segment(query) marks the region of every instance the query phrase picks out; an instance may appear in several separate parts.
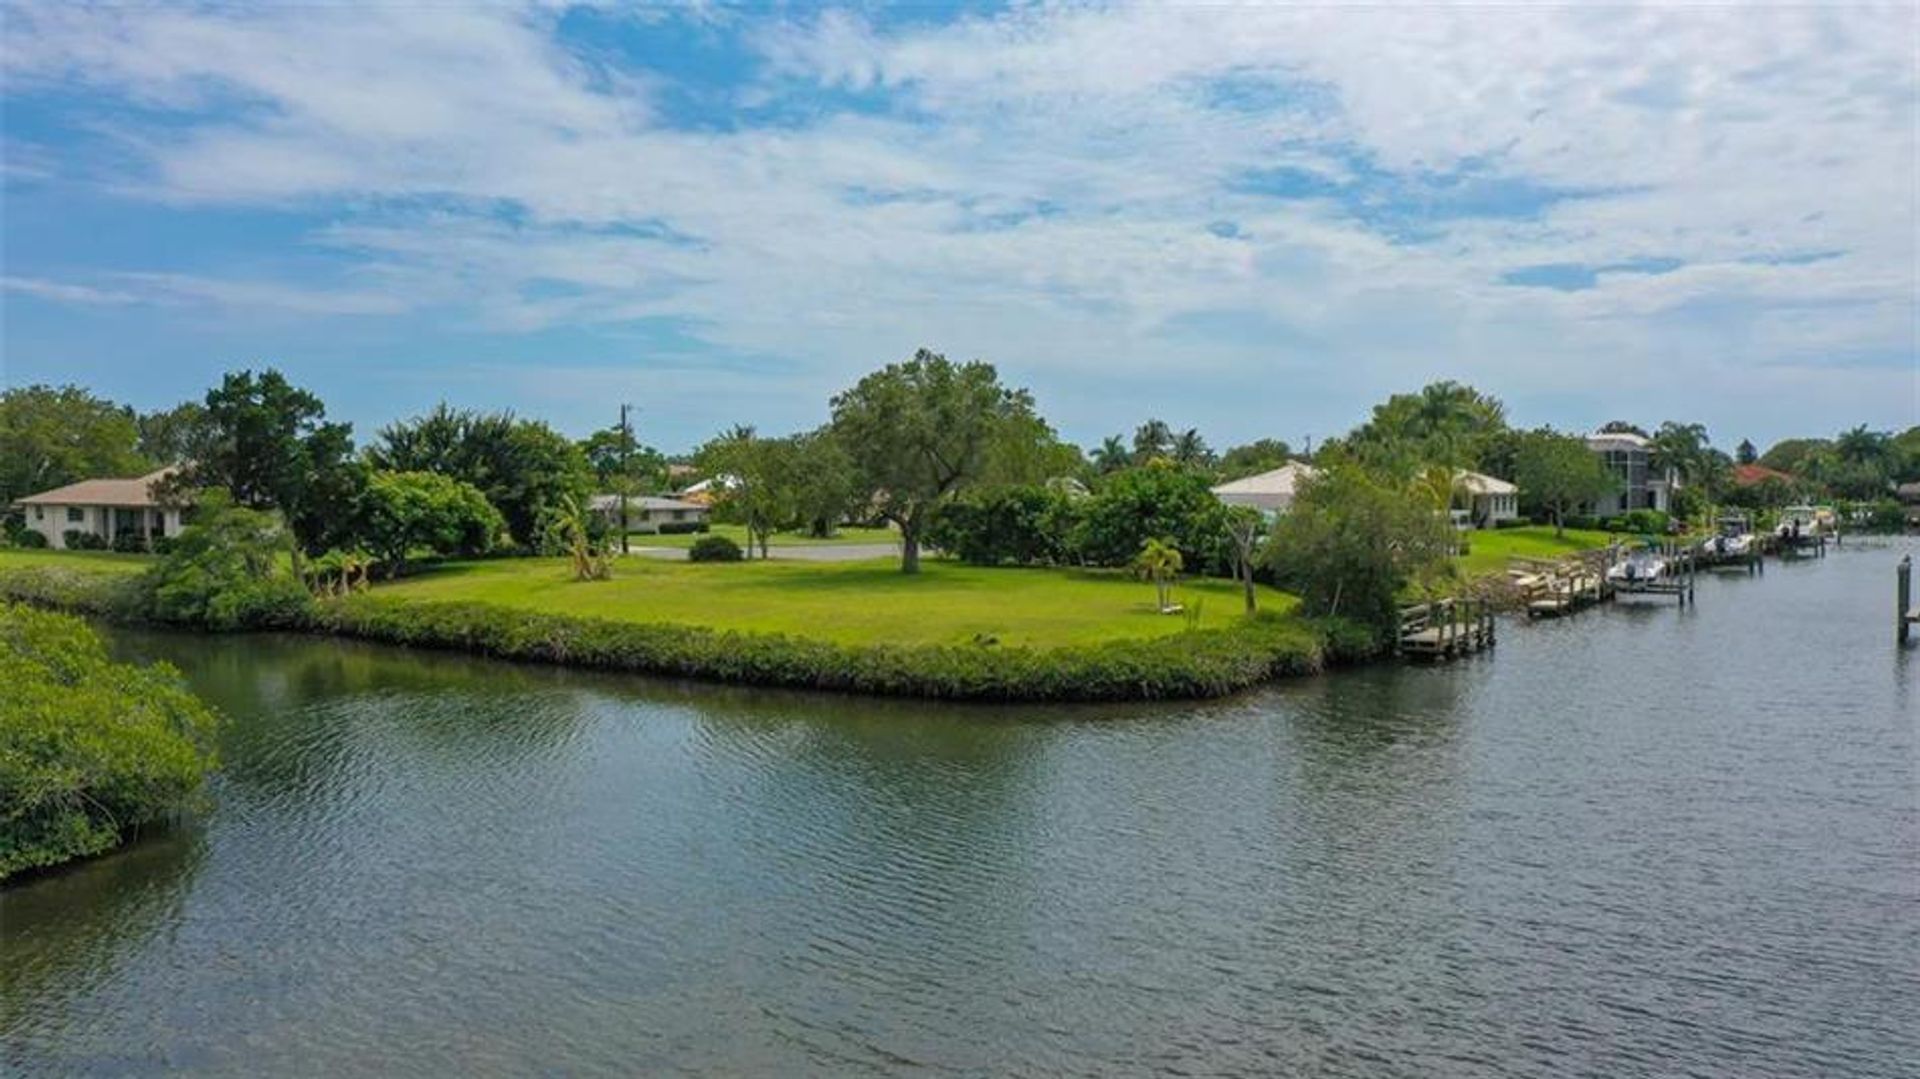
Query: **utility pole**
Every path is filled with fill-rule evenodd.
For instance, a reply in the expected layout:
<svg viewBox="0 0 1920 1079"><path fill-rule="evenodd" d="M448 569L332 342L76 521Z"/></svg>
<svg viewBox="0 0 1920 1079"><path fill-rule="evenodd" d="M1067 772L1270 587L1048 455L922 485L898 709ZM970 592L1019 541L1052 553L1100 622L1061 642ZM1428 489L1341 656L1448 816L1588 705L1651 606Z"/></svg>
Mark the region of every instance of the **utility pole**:
<svg viewBox="0 0 1920 1079"><path fill-rule="evenodd" d="M623 555L630 554L628 532L628 504L630 496L629 486L631 482L630 461L634 441L629 413L632 406L623 402L620 406L620 479L616 487L616 493L619 500L619 517L621 550Z"/></svg>

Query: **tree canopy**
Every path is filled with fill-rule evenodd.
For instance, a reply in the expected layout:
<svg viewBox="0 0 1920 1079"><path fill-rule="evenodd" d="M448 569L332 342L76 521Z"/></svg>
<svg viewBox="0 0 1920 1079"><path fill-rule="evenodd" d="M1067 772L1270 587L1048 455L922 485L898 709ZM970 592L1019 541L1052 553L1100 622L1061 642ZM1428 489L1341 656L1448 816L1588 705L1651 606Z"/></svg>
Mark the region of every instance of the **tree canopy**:
<svg viewBox="0 0 1920 1079"><path fill-rule="evenodd" d="M1430 384L1415 394L1397 394L1375 407L1369 421L1348 435L1347 448L1375 468L1410 474L1429 464L1472 469L1478 468L1487 439L1506 427L1504 405L1496 398L1455 381L1443 381Z"/></svg>
<svg viewBox="0 0 1920 1079"><path fill-rule="evenodd" d="M1367 468L1355 460L1334 460L1301 487L1288 513L1279 519L1266 549L1267 562L1281 585L1299 594L1308 614L1351 618L1384 635L1396 629L1399 597L1409 585L1428 581L1445 570L1456 539L1442 504L1431 490Z"/></svg>
<svg viewBox="0 0 1920 1079"><path fill-rule="evenodd" d="M422 550L439 555L475 556L489 551L505 533L504 519L477 488L461 480L432 472L397 472L371 471L360 499L359 535L367 547L386 562L390 573L400 570L414 551Z"/></svg>
<svg viewBox="0 0 1920 1079"><path fill-rule="evenodd" d="M1036 423L1030 394L1001 386L994 366L980 361L957 364L923 348L910 360L878 370L832 400L833 430L880 514L897 524L902 535L902 572L917 573L923 531L934 508L985 475L1004 441L1036 438L1045 425Z"/></svg>
<svg viewBox="0 0 1920 1079"><path fill-rule="evenodd" d="M0 391L0 509L21 497L89 478L136 475L147 470L148 461L138 452L139 430L131 411L73 385L56 387L37 384Z"/></svg>
<svg viewBox="0 0 1920 1079"><path fill-rule="evenodd" d="M512 542L524 549L538 549L547 535L549 522L561 514L561 506L569 497L586 497L594 475L581 448L543 422L515 418L511 413L483 413L453 409L443 403L426 415L383 428L367 455L374 468L402 472L432 472L458 479L478 488L503 516Z"/></svg>
<svg viewBox="0 0 1920 1079"><path fill-rule="evenodd" d="M249 508L278 510L302 547L312 552L322 549L338 536L359 488L360 472L352 457L351 425L327 422L325 408L318 396L290 384L280 372L270 369L256 375L253 371L230 372L205 398L207 437L205 454L193 462L177 482L187 488L215 488L225 491L236 504Z"/></svg>
<svg viewBox="0 0 1920 1079"><path fill-rule="evenodd" d="M1521 489L1523 502L1551 516L1554 521L1557 535L1564 531L1565 518L1576 508L1617 491L1618 481L1599 456L1591 451L1583 438L1542 428L1522 434L1515 450L1514 481Z"/></svg>

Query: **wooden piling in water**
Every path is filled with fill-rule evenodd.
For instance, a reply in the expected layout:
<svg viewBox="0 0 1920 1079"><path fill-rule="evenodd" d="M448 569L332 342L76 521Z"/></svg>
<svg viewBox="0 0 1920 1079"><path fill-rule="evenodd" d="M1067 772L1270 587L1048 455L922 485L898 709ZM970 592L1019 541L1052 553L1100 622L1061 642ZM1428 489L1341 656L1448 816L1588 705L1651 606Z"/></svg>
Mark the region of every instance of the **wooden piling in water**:
<svg viewBox="0 0 1920 1079"><path fill-rule="evenodd" d="M1905 646L1908 642L1913 626L1920 623L1920 607L1914 606L1912 591L1912 555L1904 555L1898 565L1896 575L1897 644Z"/></svg>

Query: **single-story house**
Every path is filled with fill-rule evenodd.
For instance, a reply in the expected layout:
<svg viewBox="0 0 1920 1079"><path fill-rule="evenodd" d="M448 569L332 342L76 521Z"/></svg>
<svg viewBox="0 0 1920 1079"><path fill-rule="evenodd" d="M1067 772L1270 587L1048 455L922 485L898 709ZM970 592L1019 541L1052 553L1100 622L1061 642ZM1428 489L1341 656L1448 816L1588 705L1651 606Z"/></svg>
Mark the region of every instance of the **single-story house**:
<svg viewBox="0 0 1920 1079"><path fill-rule="evenodd" d="M709 523L710 507L704 504L679 499L653 496L634 496L627 499L627 527L630 532L653 533L664 531L692 531ZM589 503L592 511L602 516L609 525L617 527L620 522L620 496L613 494L593 496Z"/></svg>
<svg viewBox="0 0 1920 1079"><path fill-rule="evenodd" d="M1501 522L1518 519L1518 488L1515 484L1490 476L1470 471L1461 471L1455 478L1456 487L1469 495L1468 519L1474 528L1496 528Z"/></svg>
<svg viewBox="0 0 1920 1079"><path fill-rule="evenodd" d="M148 539L177 536L182 528L181 507L162 504L153 488L175 471L169 467L140 477L85 480L22 498L14 504L23 511L27 528L45 535L49 548L66 549L66 533L72 531L92 534L111 544L116 537L133 531Z"/></svg>
<svg viewBox="0 0 1920 1079"><path fill-rule="evenodd" d="M1252 507L1271 517L1285 513L1290 507L1301 484L1319 471L1305 462L1294 461L1276 469L1224 483L1212 488L1212 493L1227 505Z"/></svg>

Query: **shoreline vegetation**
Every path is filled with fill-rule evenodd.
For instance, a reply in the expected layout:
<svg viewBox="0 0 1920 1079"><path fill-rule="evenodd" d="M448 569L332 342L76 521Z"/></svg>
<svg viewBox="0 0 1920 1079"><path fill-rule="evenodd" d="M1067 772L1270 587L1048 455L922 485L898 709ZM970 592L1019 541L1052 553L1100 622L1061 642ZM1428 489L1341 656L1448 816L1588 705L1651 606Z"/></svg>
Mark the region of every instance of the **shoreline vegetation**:
<svg viewBox="0 0 1920 1079"><path fill-rule="evenodd" d="M815 635L575 613L567 609L608 582L585 585L566 580L563 562L545 559L515 559L429 572L360 593L273 605L238 628L303 632L523 661L748 685L985 702L1194 699L1224 696L1280 677L1309 674L1381 654L1373 631L1342 619L1309 619L1294 612L1285 594L1267 589L1270 609L1252 617L1234 615L1232 582L1199 581L1182 589L1202 600L1197 620L1151 615L1125 605L1109 623L1138 623L1131 635L1088 635L1088 627L1052 627L1055 644L1010 643L985 635L965 643L899 636L884 624L863 641L835 640ZM138 563L46 554L26 559L0 552L0 598L115 621L208 629L205 624L153 616L140 602ZM944 572L979 588L979 577L1099 590L1143 587L1122 578L1049 569L978 569L931 562L922 582L937 583ZM520 602L467 598L457 586L489 572L525 583L554 585L550 592L520 591ZM868 567L843 567L805 566L803 581L851 581L835 601L858 604ZM635 586L704 568L671 563L633 572ZM983 598L989 605L1015 594L990 583ZM1208 617L1203 600L1217 591L1218 617ZM903 613L924 622L930 615L921 608ZM898 581L902 575L886 572L873 580Z"/></svg>

